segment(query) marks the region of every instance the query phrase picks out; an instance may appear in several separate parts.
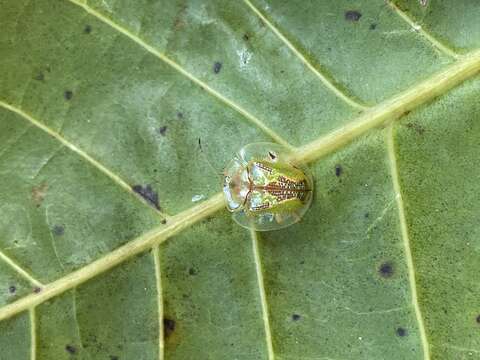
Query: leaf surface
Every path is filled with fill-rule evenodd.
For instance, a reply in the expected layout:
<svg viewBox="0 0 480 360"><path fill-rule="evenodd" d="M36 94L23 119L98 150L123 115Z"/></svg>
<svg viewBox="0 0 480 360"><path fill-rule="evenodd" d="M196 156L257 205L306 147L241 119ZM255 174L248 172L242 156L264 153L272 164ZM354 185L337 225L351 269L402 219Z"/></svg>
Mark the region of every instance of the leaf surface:
<svg viewBox="0 0 480 360"><path fill-rule="evenodd" d="M0 27L0 222L0 359L296 359L472 359L480 354L480 312L478 274L480 239L478 190L480 142L480 78L480 7L473 1L338 1L296 2L279 0L209 1L21 1L0 0ZM314 204L300 223L280 231L257 234L238 227L223 208L219 172L237 150L248 143L271 140L290 147L312 167L316 186Z"/></svg>

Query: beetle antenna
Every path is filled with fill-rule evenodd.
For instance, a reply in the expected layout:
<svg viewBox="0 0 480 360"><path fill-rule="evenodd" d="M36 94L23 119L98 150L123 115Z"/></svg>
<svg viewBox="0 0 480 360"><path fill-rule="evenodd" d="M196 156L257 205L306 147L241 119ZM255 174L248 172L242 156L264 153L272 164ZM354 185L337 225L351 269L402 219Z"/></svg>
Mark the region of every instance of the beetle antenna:
<svg viewBox="0 0 480 360"><path fill-rule="evenodd" d="M218 169L215 168L210 161L207 156L203 149L201 141L201 138L198 138L198 146L200 151L203 156L205 161L216 176L223 176L223 173L219 172Z"/></svg>

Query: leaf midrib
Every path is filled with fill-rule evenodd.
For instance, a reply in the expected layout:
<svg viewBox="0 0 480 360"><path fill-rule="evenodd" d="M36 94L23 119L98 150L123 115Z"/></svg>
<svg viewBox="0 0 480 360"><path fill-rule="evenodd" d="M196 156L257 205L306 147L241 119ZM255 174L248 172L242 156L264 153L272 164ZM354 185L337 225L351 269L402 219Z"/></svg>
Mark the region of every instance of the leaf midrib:
<svg viewBox="0 0 480 360"><path fill-rule="evenodd" d="M475 75L480 69L480 50L472 52L442 71L416 86L374 107L351 122L297 150L298 158L308 162L314 161L334 151L373 128L379 126L388 121L392 121L399 118L405 113L441 94ZM147 250L203 219L224 208L224 201L223 196L220 192L201 204L190 208L170 218L166 225L155 228L95 261L74 272L46 285L39 294L32 294L0 308L0 321L31 308L84 282L119 264L135 255ZM0 107L4 104L0 100Z"/></svg>
<svg viewBox="0 0 480 360"><path fill-rule="evenodd" d="M467 79L473 76L479 71L480 51L475 51L466 55L466 60L460 61L417 86L378 105L345 126L302 147L296 152L298 157L304 161L311 162L337 149L371 129L382 124L399 118L404 113L447 91ZM146 234L130 242L139 244L137 249L125 253L124 257L115 259L107 258L127 246L119 248L98 261L107 259L102 265L93 267L94 272L88 271L97 261L50 284L44 290L59 282L64 286L55 289L60 292L45 291L48 297L42 301L32 303L23 310L29 309L31 324L31 336L32 340L31 359L36 358L35 306L46 300L82 283L132 256L153 246L158 292L160 327L162 332L162 316L163 310L160 306L162 298L159 266L158 244L180 231L216 211L224 205L220 193L203 204L209 203L203 211L200 206L189 209L174 217L176 221L166 229L154 229ZM394 151L392 125L390 125L388 142L389 154L393 183L397 197L397 201L409 273L409 277L412 293L412 299L420 331L425 360L430 358L428 344L416 294L415 278L399 182ZM239 112L279 143L291 148L290 144L252 115L199 80L192 76L177 64L173 62L173 67L223 102ZM263 291L262 306L269 359L274 358L268 315L268 311L264 291L256 234L252 232L252 241L260 293ZM333 86L301 55L267 20L268 25L300 59L306 66L316 74L329 89L353 107L362 108L362 104L357 104ZM455 58L460 56L446 47L421 29L422 35L442 51ZM76 273L89 274L86 278L77 277L77 281L61 281ZM23 111L0 101L0 105L22 115ZM401 17L408 22L412 21L393 4L388 2ZM159 349L160 359L163 359L163 337L160 332ZM68 0L91 12L85 3L74 0ZM107 173L117 183L125 187L121 179ZM249 0L243 0L264 20L263 15L255 10ZM103 171L101 162L92 161L93 165ZM0 321L7 317L2 317L3 310L14 303L0 308ZM41 127L45 127L48 133L53 131L38 121ZM72 144L69 148L78 153L78 149ZM116 24L112 22L114 28L122 32L120 27L116 28ZM19 265L17 271L26 273ZM189 214L194 221L188 221ZM27 296L15 303L31 297ZM161 59L168 63L170 59ZM89 155L84 153L88 160ZM131 38L131 34L125 34Z"/></svg>

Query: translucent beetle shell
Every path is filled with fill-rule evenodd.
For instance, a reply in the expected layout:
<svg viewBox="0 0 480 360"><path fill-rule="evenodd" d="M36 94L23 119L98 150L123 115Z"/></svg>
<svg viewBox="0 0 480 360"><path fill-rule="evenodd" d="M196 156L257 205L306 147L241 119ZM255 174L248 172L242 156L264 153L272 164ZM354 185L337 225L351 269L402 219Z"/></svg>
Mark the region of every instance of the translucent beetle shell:
<svg viewBox="0 0 480 360"><path fill-rule="evenodd" d="M233 219L241 226L259 231L268 231L283 228L298 222L310 206L313 195L313 181L310 170L304 165L293 160L292 152L280 145L271 143L252 143L242 148L225 168L223 190L229 211L233 213Z"/></svg>

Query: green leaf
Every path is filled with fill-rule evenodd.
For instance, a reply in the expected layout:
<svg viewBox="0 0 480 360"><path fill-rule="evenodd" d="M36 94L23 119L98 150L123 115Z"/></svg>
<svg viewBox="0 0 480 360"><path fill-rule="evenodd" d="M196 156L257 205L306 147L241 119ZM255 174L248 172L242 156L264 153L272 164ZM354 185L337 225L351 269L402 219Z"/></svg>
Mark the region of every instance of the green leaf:
<svg viewBox="0 0 480 360"><path fill-rule="evenodd" d="M266 359L270 360L327 359L475 359L480 353L480 284L478 280L480 257L479 197L480 111L480 7L473 1L325 1L297 2L281 0L207 1L48 0L0 0L0 230L0 360L107 359ZM249 232L234 223L224 208L219 173L238 148L256 141L274 141L290 147L312 167L316 184L314 204L301 222L283 230L266 233Z"/></svg>

